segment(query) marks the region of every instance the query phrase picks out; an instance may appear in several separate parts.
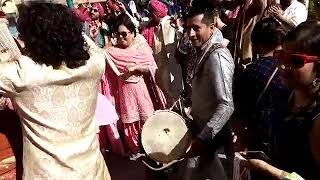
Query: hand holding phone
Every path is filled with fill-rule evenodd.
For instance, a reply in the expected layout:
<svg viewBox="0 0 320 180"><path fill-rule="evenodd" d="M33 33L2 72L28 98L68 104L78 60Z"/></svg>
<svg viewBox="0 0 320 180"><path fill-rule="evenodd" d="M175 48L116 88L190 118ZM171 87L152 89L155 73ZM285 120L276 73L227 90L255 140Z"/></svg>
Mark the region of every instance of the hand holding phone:
<svg viewBox="0 0 320 180"><path fill-rule="evenodd" d="M262 160L268 162L272 161L271 160L263 151L247 151L240 154L246 159L257 159Z"/></svg>

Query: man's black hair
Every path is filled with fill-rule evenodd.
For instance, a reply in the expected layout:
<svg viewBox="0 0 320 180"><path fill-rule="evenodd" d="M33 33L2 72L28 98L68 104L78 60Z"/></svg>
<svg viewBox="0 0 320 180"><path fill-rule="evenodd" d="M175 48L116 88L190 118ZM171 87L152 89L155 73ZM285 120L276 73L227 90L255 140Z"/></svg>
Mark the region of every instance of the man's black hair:
<svg viewBox="0 0 320 180"><path fill-rule="evenodd" d="M202 8L198 7L196 8L192 7L194 8L187 14L186 18L188 19L199 15L203 15L203 17L202 22L206 24L207 25L211 25L209 24L213 23L214 18L213 9L210 7L206 8Z"/></svg>

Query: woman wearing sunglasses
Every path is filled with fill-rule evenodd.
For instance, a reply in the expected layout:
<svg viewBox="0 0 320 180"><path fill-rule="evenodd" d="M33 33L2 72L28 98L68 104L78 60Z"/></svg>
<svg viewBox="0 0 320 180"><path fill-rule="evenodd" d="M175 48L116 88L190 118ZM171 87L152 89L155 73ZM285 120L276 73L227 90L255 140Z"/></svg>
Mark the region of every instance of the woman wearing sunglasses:
<svg viewBox="0 0 320 180"><path fill-rule="evenodd" d="M107 77L111 85L111 93L114 97L123 127L125 134L124 143L128 150L129 154L133 156L140 152L139 138L142 127L144 123L150 115L152 115L155 109L163 109L165 105L165 100L163 94L155 82L155 73L157 66L152 55L152 51L144 37L136 32L136 28L128 15L124 14L118 16L113 28L113 33L116 38L117 43L116 47L110 47L105 49L106 55L115 65L122 75L115 78L117 79L112 79L112 74Z"/></svg>
<svg viewBox="0 0 320 180"><path fill-rule="evenodd" d="M282 50L274 52L274 57L281 74L282 79L285 84L293 90L287 109L286 117L278 120L273 127L272 131L273 143L271 146L272 156L272 164L288 172L296 172L304 178L310 180L320 179L320 117L320 53L319 49L320 45L320 22L307 22L301 24L294 30L287 35L284 41Z"/></svg>

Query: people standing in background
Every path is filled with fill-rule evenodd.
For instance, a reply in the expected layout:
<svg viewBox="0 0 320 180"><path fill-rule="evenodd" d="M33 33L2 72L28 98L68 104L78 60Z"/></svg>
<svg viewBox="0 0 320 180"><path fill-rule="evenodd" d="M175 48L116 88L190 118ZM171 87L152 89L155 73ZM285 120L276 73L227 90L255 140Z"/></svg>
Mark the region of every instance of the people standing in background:
<svg viewBox="0 0 320 180"><path fill-rule="evenodd" d="M118 16L122 14L126 14L129 18L130 16L131 21L132 21L136 28L137 29L139 28L140 24L136 17L133 15L132 15L131 11L124 3L120 2L118 2L118 6L120 10L120 13L115 16Z"/></svg>
<svg viewBox="0 0 320 180"><path fill-rule="evenodd" d="M319 141L320 133L320 110L319 91L320 83L319 79L320 55L319 51L320 41L320 26L319 22L313 21L300 23L297 28L287 34L283 41L282 49L274 51L273 57L279 69L281 79L286 86L292 89L292 93L288 99L288 103L283 114L283 118L277 119L274 122L271 133L272 137L270 162L266 162L258 159L248 159L248 164L250 168L256 172L260 172L268 178L300 180L312 180L319 179L320 175L320 145ZM296 155L303 154L303 156Z"/></svg>
<svg viewBox="0 0 320 180"><path fill-rule="evenodd" d="M9 1L2 1L1 3L1 10L6 14L6 18L8 21L8 27L13 37L16 38L18 37L18 33L16 25L17 14L18 10L16 6L15 1L11 0L7 0Z"/></svg>
<svg viewBox="0 0 320 180"><path fill-rule="evenodd" d="M112 27L114 23L116 17L114 12L112 8L107 4L109 3L105 4L104 8L105 10L105 15L103 20L107 25L109 32L108 30L108 34L110 38L111 34ZM106 41L106 45L108 44Z"/></svg>
<svg viewBox="0 0 320 180"><path fill-rule="evenodd" d="M190 10L191 9L193 0L181 0L181 12L183 17L185 17Z"/></svg>
<svg viewBox="0 0 320 180"><path fill-rule="evenodd" d="M68 6L72 9L81 21L83 24L83 30L85 34L92 38L97 45L102 48L104 47L106 43L107 37L106 37L110 28L108 26L104 21L105 11L103 7L100 3L95 3L91 4L87 3L83 4L79 4L78 7L74 7L73 2L74 1L71 0L67 1Z"/></svg>
<svg viewBox="0 0 320 180"><path fill-rule="evenodd" d="M221 18L221 10L217 8L213 10L214 16L214 21L215 27L216 27L221 31L223 36L225 40L225 42L223 44L229 49L231 54L235 53L234 52L235 46L235 42L234 37L235 33L232 27L223 22Z"/></svg>
<svg viewBox="0 0 320 180"><path fill-rule="evenodd" d="M236 34L237 40L236 38L235 42L237 45L237 50L236 48L237 54L235 54L236 59L235 60L240 63L238 64L245 65L251 62L255 59L255 57L252 50L251 35L253 29L256 23L262 19L267 6L267 0L239 0L241 7L238 13L237 19L238 25L236 30L237 36Z"/></svg>
<svg viewBox="0 0 320 180"><path fill-rule="evenodd" d="M243 73L239 74L236 78L235 85L234 99L236 108L235 110L235 114L238 119L242 119L248 128L248 132L246 140L247 141L246 145L249 150L261 150L268 154L271 141L272 141L271 136L272 125L284 114L290 92L288 88L282 82L273 54L275 50L281 49L282 42L287 32L282 26L282 24L273 17L269 17L258 22L255 26L252 32L251 38L254 50L258 55L258 59L247 66Z"/></svg>
<svg viewBox="0 0 320 180"><path fill-rule="evenodd" d="M165 94L167 100L168 106L171 106L173 103L179 96L182 91L183 86L181 69L179 65L178 65L174 56L178 41L177 37L178 35L176 30L171 24L171 17L167 15L168 10L165 4L157 0L151 0L149 4L149 8L152 20L142 31L143 36L145 37L148 43L153 50L153 52L158 68L157 72L160 85L162 89Z"/></svg>
<svg viewBox="0 0 320 180"><path fill-rule="evenodd" d="M91 37L97 45L101 48L103 48L105 45L106 40L108 32L110 29L104 21L105 11L101 4L99 3L93 3L90 9L90 13L91 21L89 27L90 25L90 35Z"/></svg>
<svg viewBox="0 0 320 180"><path fill-rule="evenodd" d="M138 13L137 7L134 0L126 0L122 2L125 4L126 8L129 12L136 20L141 21L141 17L139 11Z"/></svg>
<svg viewBox="0 0 320 180"><path fill-rule="evenodd" d="M73 11L80 20L83 26L83 31L86 35L90 37L90 24L91 20L90 15L90 11L88 9L87 4L78 4L77 7L74 5L73 0L67 0L67 4L70 9L73 10Z"/></svg>
<svg viewBox="0 0 320 180"><path fill-rule="evenodd" d="M174 16L178 13L179 9L177 2L174 0L169 0L168 4L169 2L168 9L168 15L170 16Z"/></svg>
<svg viewBox="0 0 320 180"><path fill-rule="evenodd" d="M0 11L0 45L1 51L0 62L6 62L13 59L17 59L21 57L21 47L17 40L13 37L12 32L10 32L9 27L8 20L6 19L6 15L4 12Z"/></svg>
<svg viewBox="0 0 320 180"><path fill-rule="evenodd" d="M296 0L280 0L280 6L271 6L268 11L270 15L276 18L282 23L289 29L293 29L301 23L307 20L308 12L308 10L306 6L300 2Z"/></svg>

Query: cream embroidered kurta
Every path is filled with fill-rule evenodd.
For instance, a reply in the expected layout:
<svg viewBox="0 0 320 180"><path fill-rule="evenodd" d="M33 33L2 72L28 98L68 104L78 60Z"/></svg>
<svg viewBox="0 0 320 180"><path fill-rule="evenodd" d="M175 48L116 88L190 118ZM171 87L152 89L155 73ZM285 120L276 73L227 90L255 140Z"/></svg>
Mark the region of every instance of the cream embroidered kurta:
<svg viewBox="0 0 320 180"><path fill-rule="evenodd" d="M90 58L84 66L74 69L70 69L64 66L58 69L54 69L50 66L37 64L29 58L24 56L18 60L12 62L0 63L0 93L6 95L12 99L22 123L23 137L23 162L24 170L23 178L29 180L47 179L56 180L109 180L110 178L104 159L99 150L99 146L95 126L93 119L95 111L97 95L97 85L100 81L101 76L104 71L105 64L104 57L93 43L93 41L87 42L90 46L89 50Z"/></svg>

